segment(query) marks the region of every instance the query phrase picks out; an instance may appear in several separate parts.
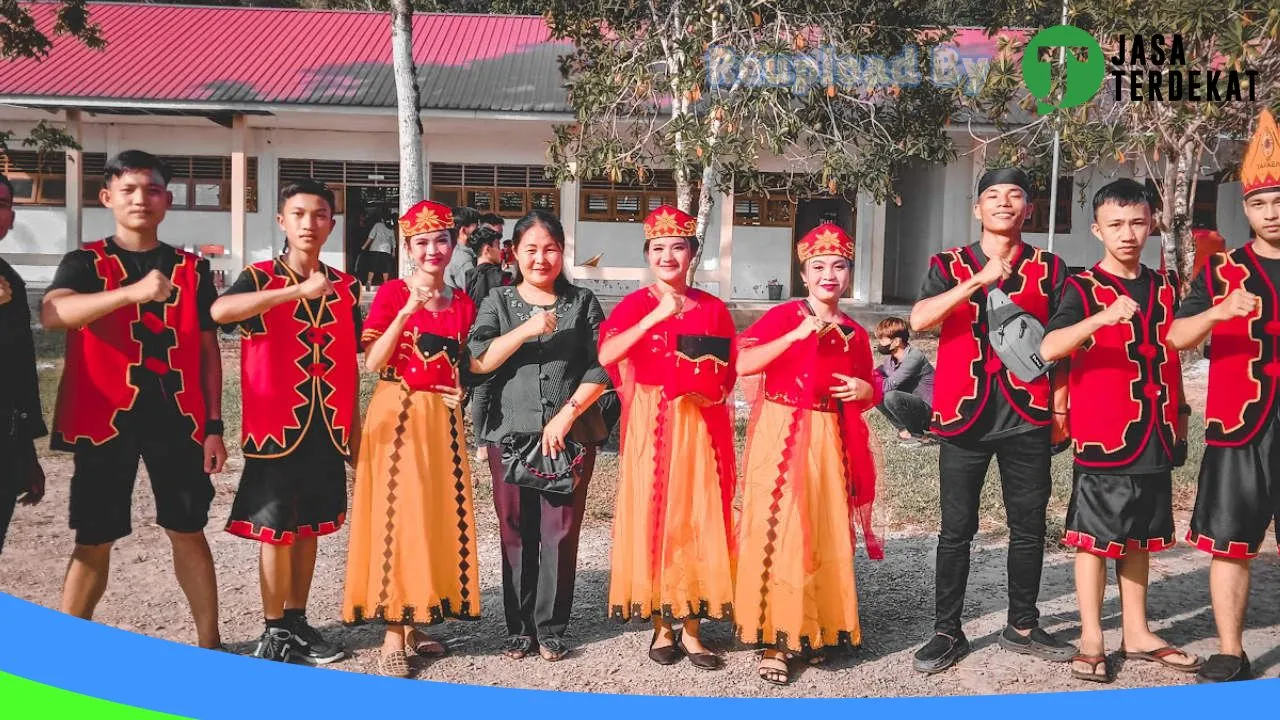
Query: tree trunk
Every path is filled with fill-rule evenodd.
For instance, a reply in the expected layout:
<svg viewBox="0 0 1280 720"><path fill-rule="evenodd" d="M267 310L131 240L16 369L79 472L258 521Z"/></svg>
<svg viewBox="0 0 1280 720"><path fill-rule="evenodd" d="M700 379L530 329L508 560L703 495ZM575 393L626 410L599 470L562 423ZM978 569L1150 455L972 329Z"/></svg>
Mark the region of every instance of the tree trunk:
<svg viewBox="0 0 1280 720"><path fill-rule="evenodd" d="M424 198L422 139L423 130L419 115L419 95L412 53L412 5L410 0L392 0L392 24L393 58L398 114L399 157L400 161L399 200L401 215ZM401 263L401 274L407 273L407 263Z"/></svg>
<svg viewBox="0 0 1280 720"><path fill-rule="evenodd" d="M694 285L695 275L701 263L706 244L707 227L710 211L713 205L712 196L714 173L713 167L708 163L703 169L699 194L698 211L696 217L696 237L698 246L688 272L688 281L690 285ZM723 294L724 288L720 288L719 294Z"/></svg>
<svg viewBox="0 0 1280 720"><path fill-rule="evenodd" d="M1190 230L1189 205L1189 195L1191 182L1188 173L1193 171L1190 166L1192 159L1192 143L1184 143L1179 152L1174 175L1174 185L1172 189L1173 215L1170 230L1170 243L1175 249L1175 262L1167 267L1174 271L1185 286L1194 260L1194 242Z"/></svg>

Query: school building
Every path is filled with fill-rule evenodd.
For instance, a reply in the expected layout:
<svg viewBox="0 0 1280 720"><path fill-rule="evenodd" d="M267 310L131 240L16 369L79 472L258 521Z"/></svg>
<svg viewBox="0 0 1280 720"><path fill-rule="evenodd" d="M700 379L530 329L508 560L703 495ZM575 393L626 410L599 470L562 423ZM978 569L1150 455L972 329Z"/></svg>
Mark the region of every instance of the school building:
<svg viewBox="0 0 1280 720"><path fill-rule="evenodd" d="M22 139L41 119L61 126L83 149L41 156L15 141L0 157L0 168L16 185L17 222L0 251L35 286L48 281L62 253L112 232L111 214L96 201L106 157L133 147L162 155L174 168L174 207L163 225L162 240L206 252L228 283L244 264L269 258L282 249L283 236L275 224L274 199L281 184L311 176L329 183L338 195L338 223L323 256L333 266L351 269L373 214L398 209L398 149L389 16L365 12L89 3L92 19L101 26L107 49L93 51L66 37L55 37L51 54L42 60L0 61L0 129ZM607 297L622 295L647 281L639 222L649 209L676 197L670 173L656 172L645 185L586 180L557 186L543 175L553 125L572 122L556 60L563 51L539 17L435 14L414 17L414 53L421 91L427 197L514 219L537 207L560 215L567 234L566 264L573 279ZM832 219L854 234L857 244L853 303L872 304L914 299L931 253L979 238L971 197L983 161L973 155L968 126L952 124L960 159L948 165L910 167L897 182L901 204L856 199L716 194L698 283L730 301L766 301L771 283L781 285L781 298L801 294L793 242L821 221ZM1063 175L1053 249L1074 266L1091 265L1100 255L1091 234L1089 199L1097 187L1135 168L1117 167ZM1247 238L1238 183L1218 185L1206 177L1195 200L1197 221L1238 244ZM1047 245L1048 198L1038 198L1027 229L1029 243ZM955 45L965 56L994 51L994 43L977 30L960 32ZM51 30L54 4L29 3L45 32ZM1144 259L1158 266L1159 249L1154 237ZM784 171L782 161L765 159L762 170ZM599 253L598 267L580 265Z"/></svg>

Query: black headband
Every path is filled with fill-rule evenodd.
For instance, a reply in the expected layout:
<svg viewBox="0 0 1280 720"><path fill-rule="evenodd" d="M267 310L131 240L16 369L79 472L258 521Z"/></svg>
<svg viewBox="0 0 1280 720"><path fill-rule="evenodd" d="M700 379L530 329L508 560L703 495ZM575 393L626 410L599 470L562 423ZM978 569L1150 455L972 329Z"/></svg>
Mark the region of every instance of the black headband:
<svg viewBox="0 0 1280 720"><path fill-rule="evenodd" d="M1023 170L1016 168L1000 168L987 171L980 179L976 193L980 195L991 186L1003 184L1012 184L1021 188L1028 199L1031 195L1031 185L1029 177Z"/></svg>

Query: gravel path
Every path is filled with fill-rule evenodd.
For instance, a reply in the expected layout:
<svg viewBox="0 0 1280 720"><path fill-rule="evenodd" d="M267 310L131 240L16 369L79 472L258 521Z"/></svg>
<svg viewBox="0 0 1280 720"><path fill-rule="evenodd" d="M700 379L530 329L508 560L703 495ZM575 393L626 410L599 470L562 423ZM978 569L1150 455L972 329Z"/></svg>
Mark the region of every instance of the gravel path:
<svg viewBox="0 0 1280 720"><path fill-rule="evenodd" d="M1066 665L1052 665L1001 651L994 641L1004 618L1004 546L1001 538L986 537L975 550L966 616L974 653L959 666L936 677L925 677L911 671L911 654L931 628L933 537L919 534L892 536L884 563L872 563L859 556L858 580L865 644L855 656L837 658L828 668L805 669L790 688L775 688L754 677L754 652L733 642L727 624L707 628L708 642L727 653L728 669L717 673L700 672L686 662L666 669L645 658L649 634L642 625L621 625L604 619L609 543L609 525L591 512L583 537L570 642L577 648L566 661L553 665L533 656L517 663L502 657L501 591L495 519L489 499L487 472L476 466L484 618L476 623L449 623L431 630L452 648L451 656L417 669L417 679L595 692L747 696L889 696L1002 693L1091 689L1099 687L1070 680ZM169 565L169 553L162 531L152 523L152 502L143 477L139 482L133 535L116 545L112 582L97 616L101 622L132 631L188 643L194 633ZM65 527L70 460L59 457L45 460L50 479L48 497L39 507L18 509L1 565L0 591L55 608L72 536ZM1205 655L1213 651L1213 625L1208 603L1206 556L1182 546L1153 559L1151 613L1155 628L1167 640ZM238 652L248 653L261 630L255 544L218 531L230 508L239 464L216 479L218 487L209 533L218 567L224 639ZM338 621L346 532L322 540L310 613L312 622L354 650L352 658L330 667L344 671L371 672L382 635L377 625L346 629ZM1252 613L1244 644L1261 676L1275 677L1280 660L1280 608L1273 600L1280 589L1280 563L1270 542L1255 567ZM1069 554L1050 554L1040 602L1046 627L1071 639L1078 637ZM1189 677L1139 663L1127 664L1112 688L1188 683ZM1107 643L1112 650L1120 644L1118 606L1113 584L1106 607ZM611 482L594 484L592 506L607 505ZM612 471L611 458L601 458L602 481Z"/></svg>

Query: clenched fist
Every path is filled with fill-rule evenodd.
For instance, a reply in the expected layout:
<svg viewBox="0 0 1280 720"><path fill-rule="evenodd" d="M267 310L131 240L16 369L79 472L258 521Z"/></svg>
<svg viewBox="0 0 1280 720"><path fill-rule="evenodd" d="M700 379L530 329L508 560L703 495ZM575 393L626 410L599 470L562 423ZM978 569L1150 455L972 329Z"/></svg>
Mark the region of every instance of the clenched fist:
<svg viewBox="0 0 1280 720"><path fill-rule="evenodd" d="M980 272L974 278L984 286L1001 282L1008 278L1012 271L1012 265L1008 261L1001 258L992 258L986 264Z"/></svg>
<svg viewBox="0 0 1280 720"><path fill-rule="evenodd" d="M316 299L329 295L333 293L333 287L327 276L324 272L317 270L310 275L307 279L300 284L299 288L303 299L309 300Z"/></svg>
<svg viewBox="0 0 1280 720"><path fill-rule="evenodd" d="M1106 325L1110 326L1129 321L1138 310L1138 305L1134 299L1124 294L1099 314L1100 318Z"/></svg>
<svg viewBox="0 0 1280 720"><path fill-rule="evenodd" d="M166 302L172 294L173 286L169 278L159 270L153 269L142 279L133 285L133 299L135 303L140 304L151 302Z"/></svg>
<svg viewBox="0 0 1280 720"><path fill-rule="evenodd" d="M1251 314L1260 307L1261 298L1242 289L1237 289L1230 294L1221 302L1214 307L1215 318L1220 321L1225 321L1240 317L1245 317Z"/></svg>

